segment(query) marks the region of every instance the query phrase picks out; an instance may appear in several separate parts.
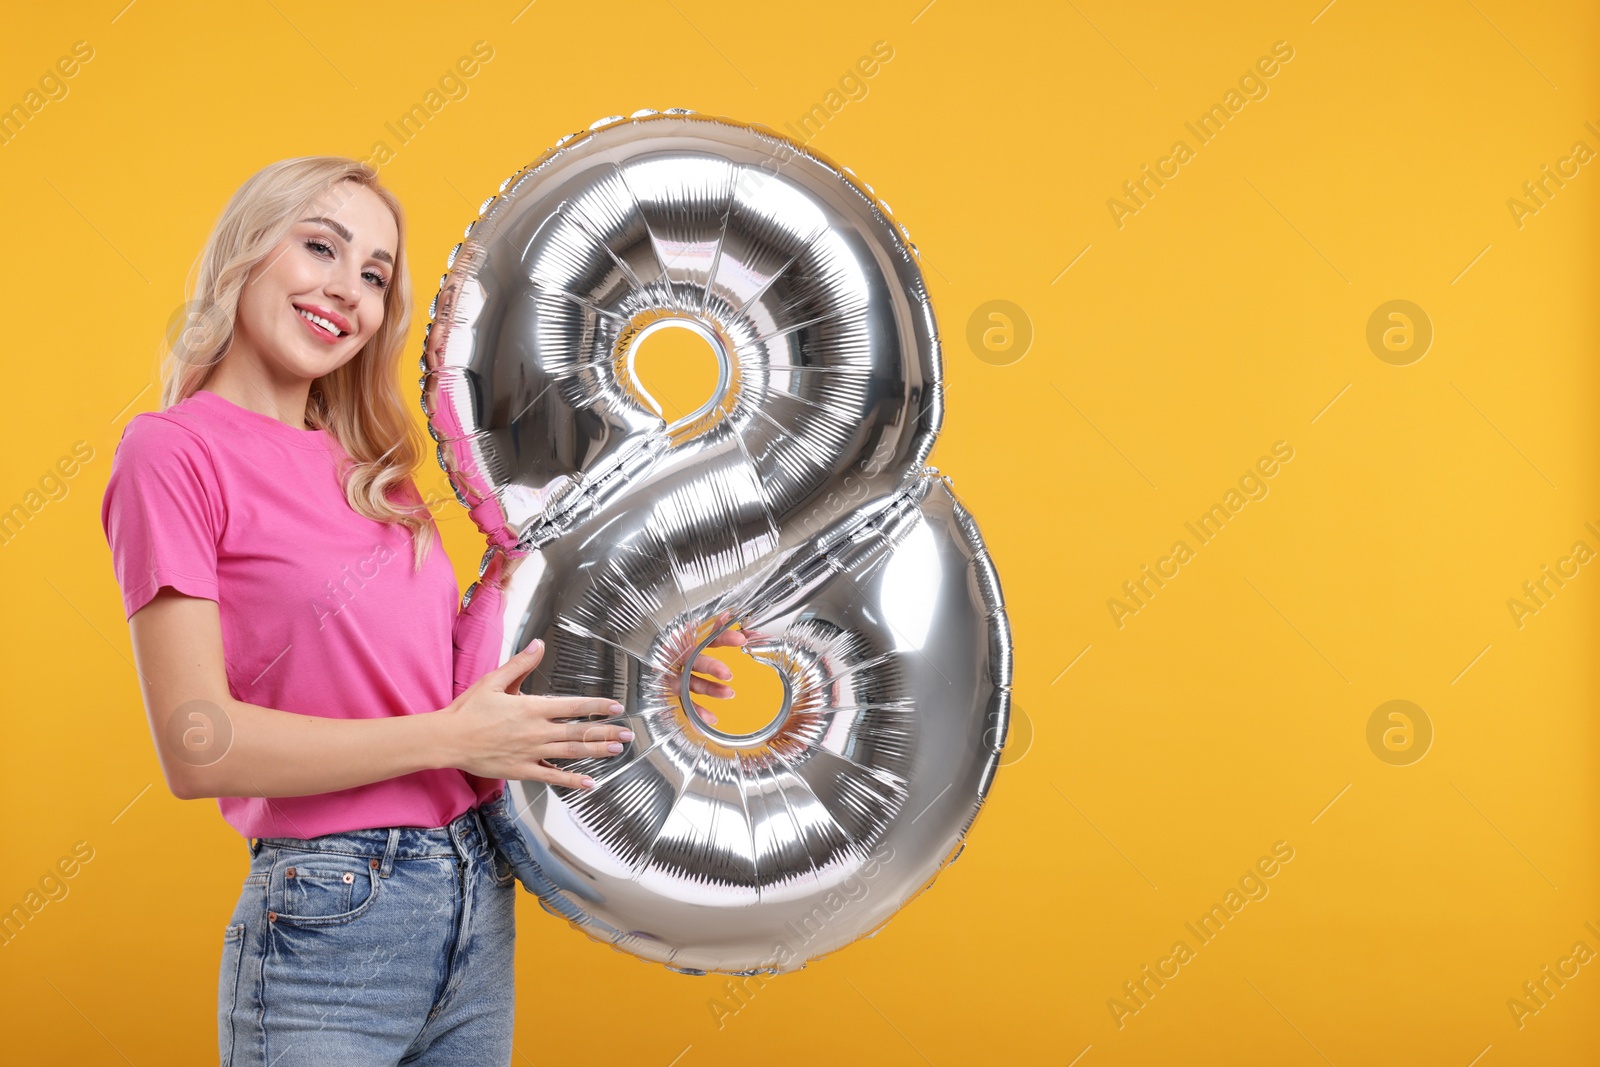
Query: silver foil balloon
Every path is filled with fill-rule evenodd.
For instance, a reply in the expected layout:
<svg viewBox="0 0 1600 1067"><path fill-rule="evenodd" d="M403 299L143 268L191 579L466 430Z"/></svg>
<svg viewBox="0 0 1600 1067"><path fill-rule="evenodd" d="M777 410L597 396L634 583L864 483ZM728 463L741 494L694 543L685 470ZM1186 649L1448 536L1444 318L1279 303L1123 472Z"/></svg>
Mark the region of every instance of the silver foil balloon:
<svg viewBox="0 0 1600 1067"><path fill-rule="evenodd" d="M505 581L503 659L538 636L547 650L524 692L613 697L637 738L616 758L564 762L599 783L591 792L513 781L517 831L537 865L529 880L546 908L612 946L685 972L782 972L875 931L957 855L994 776L1009 717L1012 646L998 579L972 519L926 459L943 418L939 336L914 250L884 203L852 173L766 128L674 109L605 119L567 138L501 185L451 254L425 342L423 400L442 466L489 542L479 581ZM685 665L732 624L746 631L745 653L780 673L786 695L776 720L750 734L728 735L692 716ZM696 330L717 353L719 382L701 409L670 423L657 414L633 368L639 340L664 327Z"/></svg>

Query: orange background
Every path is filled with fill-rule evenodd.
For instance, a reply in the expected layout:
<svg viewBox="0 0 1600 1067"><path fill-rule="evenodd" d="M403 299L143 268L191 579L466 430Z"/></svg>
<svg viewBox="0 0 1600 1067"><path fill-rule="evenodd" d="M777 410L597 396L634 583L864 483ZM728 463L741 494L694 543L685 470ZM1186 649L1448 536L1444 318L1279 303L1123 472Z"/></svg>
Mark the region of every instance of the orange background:
<svg viewBox="0 0 1600 1067"><path fill-rule="evenodd" d="M93 52L0 148L11 399L0 508L28 508L27 523L0 546L8 688L0 785L9 822L0 854L0 909L20 902L81 840L93 854L0 952L1 1060L93 1064L214 1062L216 965L247 854L210 801L181 803L164 791L97 510L116 441L131 414L154 407L157 346L213 219L245 176L286 155L393 151L381 174L408 207L418 307L405 381L445 256L484 197L561 135L642 107L682 106L782 128L821 105L810 144L872 183L919 245L944 340L948 414L934 457L978 519L1000 571L1016 636L1017 734L964 856L878 936L765 986L717 1025L722 978L690 979L606 950L520 899L518 1063L965 1063L1582 1064L1600 1060L1600 967L1592 961L1520 1020L1507 1003L1582 943L1600 953L1595 674L1600 568L1571 554L1600 549L1596 472L1597 14L1591 5L1460 2L1209 5L829 3L790 8L696 0L613 6L542 0L389 9L283 1L226 6L111 2L32 8L0 41L0 105L21 101L79 40ZM386 130L481 40L494 54L403 146ZM1186 930L1280 842L1294 851L1209 945ZM1281 440L1294 452L1206 544L1186 530ZM1203 145L1189 129L1278 43L1293 50L1216 135ZM439 514L463 586L473 577L482 539L453 503ZM1141 1006L1123 991L1183 939L1194 954ZM1108 607L1149 564L1173 575L1131 614ZM1192 151L1136 204L1123 190L1182 141ZM27 496L80 440L93 455L46 496ZM1545 565L1569 568L1532 613L1512 610ZM881 40L893 55L861 83L840 81ZM1402 320L1368 321L1394 299L1415 306ZM1368 721L1393 700L1411 702L1402 720ZM1565 166L1536 203L1522 186ZM1193 558L1161 564L1184 539Z"/></svg>

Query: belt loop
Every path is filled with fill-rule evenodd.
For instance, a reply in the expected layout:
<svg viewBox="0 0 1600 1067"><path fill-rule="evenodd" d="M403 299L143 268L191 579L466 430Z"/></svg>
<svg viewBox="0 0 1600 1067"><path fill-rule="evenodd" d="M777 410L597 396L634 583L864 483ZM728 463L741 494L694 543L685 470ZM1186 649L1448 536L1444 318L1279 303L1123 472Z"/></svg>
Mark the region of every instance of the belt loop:
<svg viewBox="0 0 1600 1067"><path fill-rule="evenodd" d="M252 857L258 855L261 847L261 842L260 838L254 837L248 838L248 846Z"/></svg>
<svg viewBox="0 0 1600 1067"><path fill-rule="evenodd" d="M479 807L475 805L469 809L478 835L480 846L486 850L490 850L490 839L485 821Z"/></svg>
<svg viewBox="0 0 1600 1067"><path fill-rule="evenodd" d="M472 863L479 851L485 847L485 842L482 832L482 825L475 808L468 808L447 825L447 832L460 860L464 863ZM474 845L471 840L475 835L478 842Z"/></svg>
<svg viewBox="0 0 1600 1067"><path fill-rule="evenodd" d="M390 876L399 845L400 831L399 827L390 827L388 831L388 840L383 858L380 867L380 876L386 878Z"/></svg>

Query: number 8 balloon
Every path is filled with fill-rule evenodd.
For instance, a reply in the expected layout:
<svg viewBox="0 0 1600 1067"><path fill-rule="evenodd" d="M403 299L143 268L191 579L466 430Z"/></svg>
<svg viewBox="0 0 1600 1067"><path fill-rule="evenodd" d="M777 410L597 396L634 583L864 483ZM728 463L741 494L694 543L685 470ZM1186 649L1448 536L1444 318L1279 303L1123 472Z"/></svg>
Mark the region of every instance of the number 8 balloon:
<svg viewBox="0 0 1600 1067"><path fill-rule="evenodd" d="M687 973L781 973L874 932L957 856L994 776L1009 717L1012 644L998 579L974 522L927 459L943 416L939 336L914 249L872 188L825 158L763 127L671 108L606 119L564 139L500 186L450 255L424 344L422 399L442 467L489 543L477 583L503 581L503 658L539 637L547 650L522 691L614 698L636 739L613 758L562 761L598 783L589 791L512 781L516 835L533 861L530 879L545 908L612 946ZM779 672L785 693L778 717L753 733L726 734L693 715L686 667L721 631L737 623L747 635L744 653ZM713 347L720 368L714 394L696 411L669 423L657 412L633 368L639 340L659 328L691 328Z"/></svg>

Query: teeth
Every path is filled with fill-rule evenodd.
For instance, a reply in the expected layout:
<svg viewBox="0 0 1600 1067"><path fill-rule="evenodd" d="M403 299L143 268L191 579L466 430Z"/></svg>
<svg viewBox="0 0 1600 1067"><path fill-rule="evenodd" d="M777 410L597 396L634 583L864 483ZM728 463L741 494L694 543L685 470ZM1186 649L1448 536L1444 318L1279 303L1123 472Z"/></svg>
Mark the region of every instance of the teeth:
<svg viewBox="0 0 1600 1067"><path fill-rule="evenodd" d="M315 324L323 328L336 336L341 336L342 332L333 323L328 320L303 309L296 308L297 312L303 317Z"/></svg>

